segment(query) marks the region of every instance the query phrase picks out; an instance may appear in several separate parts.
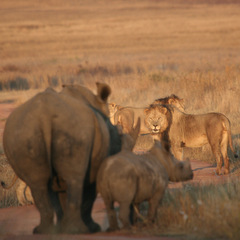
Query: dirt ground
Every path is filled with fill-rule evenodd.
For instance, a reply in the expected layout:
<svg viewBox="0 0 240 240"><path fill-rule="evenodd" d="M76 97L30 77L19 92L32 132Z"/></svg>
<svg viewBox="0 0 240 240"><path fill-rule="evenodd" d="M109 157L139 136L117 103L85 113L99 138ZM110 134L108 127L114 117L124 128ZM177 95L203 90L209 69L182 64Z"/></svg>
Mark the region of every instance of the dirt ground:
<svg viewBox="0 0 240 240"><path fill-rule="evenodd" d="M73 235L61 235L57 236L39 235L32 235L32 231L35 226L39 224L40 219L39 214L35 206L31 205L32 206L13 207L2 209L0 209L0 239L8 240L12 239L25 240L59 239L57 240L74 239L90 240L97 239L127 240L134 239L158 239L162 240L181 239L187 239L184 237L177 237L177 238L161 236L157 237L148 235L140 235L136 233L132 233L130 234L122 231L111 233L106 233L104 232L95 234ZM192 168L194 172L194 176L193 180L187 182L190 184L198 184L219 183L227 181L231 178L231 175L227 176L222 175L220 176L215 175L215 167L205 162L191 160ZM93 219L100 224L102 228L102 231L105 231L108 225L105 208L102 198L98 195L93 208ZM9 103L0 103L0 135L1 139L6 118L14 108L14 105ZM183 183L170 183L168 188L176 188L181 187Z"/></svg>

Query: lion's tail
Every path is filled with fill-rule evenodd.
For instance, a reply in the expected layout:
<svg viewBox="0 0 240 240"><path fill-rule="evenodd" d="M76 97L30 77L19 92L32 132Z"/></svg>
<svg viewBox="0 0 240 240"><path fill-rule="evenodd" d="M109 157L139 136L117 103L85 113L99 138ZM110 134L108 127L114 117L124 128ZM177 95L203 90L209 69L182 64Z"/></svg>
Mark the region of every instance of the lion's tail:
<svg viewBox="0 0 240 240"><path fill-rule="evenodd" d="M224 121L226 129L228 133L228 139L229 145L233 153L235 158L238 158L238 156L235 151L233 147L232 139L231 128L231 124L229 120L230 119L225 119L228 121Z"/></svg>

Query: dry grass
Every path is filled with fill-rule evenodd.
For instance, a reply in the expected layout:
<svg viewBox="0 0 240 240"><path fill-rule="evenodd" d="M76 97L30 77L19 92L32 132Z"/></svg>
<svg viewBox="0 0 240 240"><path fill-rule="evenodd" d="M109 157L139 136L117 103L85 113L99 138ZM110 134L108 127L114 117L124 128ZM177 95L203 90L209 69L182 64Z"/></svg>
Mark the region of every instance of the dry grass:
<svg viewBox="0 0 240 240"><path fill-rule="evenodd" d="M0 208L2 208L12 206L17 206L19 205L16 194L15 190L15 186L14 185L11 189L7 190L6 190L1 187L0 188ZM14 173L12 169L9 165L4 155L0 153L0 183L3 181L7 184L11 183ZM0 152L1 150L1 144L0 146Z"/></svg>
<svg viewBox="0 0 240 240"><path fill-rule="evenodd" d="M227 184L218 185L198 186L186 185L181 189L169 190L165 195L161 206L158 211L158 230L154 230L156 234L168 234L172 232L176 234L188 233L189 235L201 237L206 237L216 239L239 239L240 229L239 230L240 218L239 210L240 208L239 196L240 198L240 190L239 179L237 180L230 180Z"/></svg>
<svg viewBox="0 0 240 240"><path fill-rule="evenodd" d="M105 0L101 1L53 0L49 1L15 0L10 1L2 0L0 8L0 103L9 100L14 100L19 105L38 92L50 85L59 90L62 83L81 83L94 90L96 81L102 81L110 84L112 88L112 95L110 100L122 105L145 106L157 98L164 97L173 93L185 99L187 113L204 113L210 111L216 111L226 114L232 124L233 142L236 149L240 154L240 115L239 111L240 95L240 5L238 0L183 0L155 1L143 0L131 1L117 0L113 1ZM161 212L161 218L169 231L174 227L181 231L193 231L197 232L202 228L206 229L206 236L211 236L210 225L219 236L225 236L233 239L237 232L227 234L229 228L235 229L234 221L229 217L229 226L220 225L229 214L239 213L239 196L236 190L229 198L228 186L239 188L234 181L231 185L220 186L219 192L225 192L221 196L213 186L206 188L195 188L190 191L176 192L178 197L171 197L169 193L164 201L164 212ZM187 149L185 154L206 161L213 161L211 151L207 148L194 150ZM176 225L174 212L174 198L179 200L176 221L179 221L179 229ZM183 215L179 211L189 211L187 221L183 224ZM198 205L197 200L205 201L205 195L209 195L208 204ZM226 210L218 214L214 205L214 200L217 206ZM232 168L238 165L231 156ZM235 214L232 219L239 223L239 216ZM202 218L194 219L195 214L200 214ZM197 229L192 225L192 221L197 224ZM193 210L185 205L194 206ZM30 89L27 91L18 91L21 89Z"/></svg>

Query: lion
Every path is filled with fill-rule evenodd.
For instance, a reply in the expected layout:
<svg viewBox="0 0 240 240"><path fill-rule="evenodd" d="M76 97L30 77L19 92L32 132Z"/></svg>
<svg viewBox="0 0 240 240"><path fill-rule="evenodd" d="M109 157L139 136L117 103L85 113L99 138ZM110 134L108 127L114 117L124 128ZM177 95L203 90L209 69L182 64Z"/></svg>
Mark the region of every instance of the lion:
<svg viewBox="0 0 240 240"><path fill-rule="evenodd" d="M147 127L144 123L144 117L145 119L144 112L145 108L127 107L122 107L118 105L116 106L118 106L116 111L115 111L113 124L117 125L121 125L124 133L130 133L132 130L136 125L137 119L140 118L142 123L141 125L140 134L145 134L149 133L149 129ZM173 94L169 96L164 98L160 98L155 100L154 103L163 104L170 104L175 106L180 109L180 110L185 111L184 104L184 100Z"/></svg>
<svg viewBox="0 0 240 240"><path fill-rule="evenodd" d="M122 108L122 106L115 104L117 103L111 102L113 103L108 103L109 115L110 120L113 125L114 123L114 116L116 112Z"/></svg>
<svg viewBox="0 0 240 240"><path fill-rule="evenodd" d="M180 99L179 97L174 94L171 94L170 96L163 98L156 99L152 104L161 104L165 105L168 104L173 105L179 109L180 111L185 112L185 106L184 99Z"/></svg>
<svg viewBox="0 0 240 240"><path fill-rule="evenodd" d="M117 154L106 159L100 167L97 177L97 189L103 198L107 211L109 223L109 227L108 231L113 231L118 229L117 217L113 206L115 201L119 203L120 207L119 214L119 218L122 222L123 228L128 228L131 226L130 221L131 216L130 207L132 203L137 210L140 203L147 200L149 202L148 219L149 223L154 222L158 205L162 198L167 187L169 180L177 182L178 181L185 181L193 178L193 174L190 163L189 161L181 162L175 159L169 151L168 145L162 145L159 141L155 141L154 145L149 152L141 155L138 155L132 152L132 150L136 141L139 129L139 120L135 129L132 130L135 132L135 137L131 137L131 133L123 135L122 140L122 150Z"/></svg>
<svg viewBox="0 0 240 240"><path fill-rule="evenodd" d="M209 143L217 162L216 174L220 175L222 166L224 159L224 174L229 174L229 159L227 153L227 147L230 146L235 158L238 157L233 148L231 134L231 128L229 119L223 114L215 112L195 115L183 113L177 108L172 105L164 105L154 104L149 106L149 108L145 109L145 123L148 128L153 134L157 134L160 138L170 142L172 152L177 159L182 160L183 156L183 148L186 147L192 148L197 147L201 147Z"/></svg>
<svg viewBox="0 0 240 240"><path fill-rule="evenodd" d="M15 185L16 185L15 189L18 201L21 206L26 205L33 204L34 202L31 192L30 188L29 187L25 182L18 178L18 177L15 173L13 177L13 178L10 184L6 184L6 182L2 181L1 180L1 185L4 189L8 190L14 186Z"/></svg>

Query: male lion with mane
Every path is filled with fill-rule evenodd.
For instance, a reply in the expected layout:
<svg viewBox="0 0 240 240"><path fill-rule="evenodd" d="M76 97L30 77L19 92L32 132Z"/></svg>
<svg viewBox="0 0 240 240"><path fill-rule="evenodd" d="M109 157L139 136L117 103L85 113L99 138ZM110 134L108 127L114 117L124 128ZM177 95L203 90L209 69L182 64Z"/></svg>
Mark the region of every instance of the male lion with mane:
<svg viewBox="0 0 240 240"><path fill-rule="evenodd" d="M114 122L111 122L116 125L121 125L124 133L130 133L136 125L138 117L139 118L140 118L142 123L144 123L144 117L145 119L144 112L145 108L127 107L122 107L118 105L112 103L110 109L114 108ZM173 94L169 96L168 97L156 99L153 103L154 104L168 104L173 105L180 109L181 111L185 111L184 106L184 100ZM140 134L144 134L149 133L149 130L145 124L141 124ZM110 110L110 112L113 112L113 110Z"/></svg>
<svg viewBox="0 0 240 240"><path fill-rule="evenodd" d="M210 113L196 115L183 113L177 108L172 105L165 105L151 104L145 111L145 124L153 134L158 134L162 138L169 141L171 145L171 149L174 155L177 159L182 160L183 156L183 147L188 147L192 148L197 147L201 147L209 143L217 162L216 174L220 175L222 166L224 159L224 174L229 174L229 159L227 153L228 143L236 159L238 157L233 148L231 134L230 120L223 114L214 112Z"/></svg>
<svg viewBox="0 0 240 240"><path fill-rule="evenodd" d="M180 111L185 112L185 108L184 99L180 99L179 97L174 94L171 94L170 96L163 98L156 99L152 104L158 104L167 105L165 104L173 105L179 109Z"/></svg>

